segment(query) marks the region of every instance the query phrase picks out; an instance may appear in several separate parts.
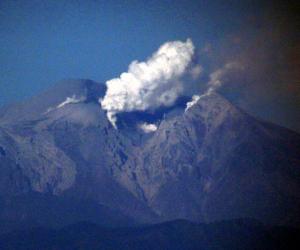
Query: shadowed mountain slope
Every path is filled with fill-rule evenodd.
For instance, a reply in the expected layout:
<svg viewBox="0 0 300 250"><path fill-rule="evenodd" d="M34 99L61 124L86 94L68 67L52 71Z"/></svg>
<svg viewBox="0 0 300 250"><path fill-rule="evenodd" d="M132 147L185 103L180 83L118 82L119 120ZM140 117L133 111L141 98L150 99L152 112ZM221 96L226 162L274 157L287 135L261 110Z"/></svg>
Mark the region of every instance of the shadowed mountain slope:
<svg viewBox="0 0 300 250"><path fill-rule="evenodd" d="M74 211L74 216L60 222L64 225L85 220L101 224L101 220L94 211L99 207L99 213L106 216L105 225L109 224L109 214L118 214L123 225L154 222L177 219L187 219L198 222L204 222L247 217L256 219L268 224L299 224L300 198L300 135L284 128L262 121L250 116L217 94L203 95L196 104L185 112L181 104L158 112L153 111L142 114L132 113L119 115L119 130L114 129L107 119L98 101L105 93L105 86L89 80L68 80L57 84L44 93L22 103L2 108L0 114L0 220L6 220L8 211L12 214L9 223L25 218L39 226L47 225L48 221L43 219L46 213L32 213L25 209L18 213L22 197L31 197L24 200L23 207L30 206L33 211L42 209L31 200L39 199L43 200L44 207L51 207L52 199L61 204L54 207L61 216L66 218L69 210ZM156 131L146 134L137 126L146 120L150 121L158 127ZM91 209L86 211L79 205L83 203L90 204ZM112 220L112 225L116 225L116 220Z"/></svg>

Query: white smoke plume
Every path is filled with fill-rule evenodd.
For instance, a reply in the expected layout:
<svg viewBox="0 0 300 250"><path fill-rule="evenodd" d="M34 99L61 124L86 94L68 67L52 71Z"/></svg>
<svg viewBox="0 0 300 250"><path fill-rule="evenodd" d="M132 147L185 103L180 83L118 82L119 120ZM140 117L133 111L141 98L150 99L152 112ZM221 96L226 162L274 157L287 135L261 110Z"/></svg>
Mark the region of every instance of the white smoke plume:
<svg viewBox="0 0 300 250"><path fill-rule="evenodd" d="M200 98L200 96L198 95L193 95L193 96L191 101L186 103L186 105L185 112L197 103Z"/></svg>
<svg viewBox="0 0 300 250"><path fill-rule="evenodd" d="M194 53L194 46L191 40L188 38L186 42L176 41L168 42L162 45L147 61L143 62L133 61L129 66L128 72L122 73L119 78L112 79L106 82L107 88L107 92L103 99L99 100L103 109L107 110L107 117L116 129L116 114L120 112L139 110L143 110L172 105L183 91L183 86L179 79L185 74L193 74L195 77L201 73L201 68L191 69L192 60Z"/></svg>
<svg viewBox="0 0 300 250"><path fill-rule="evenodd" d="M145 133L149 133L154 132L157 130L157 125L153 124L142 123L144 124L140 124L139 128L140 126L140 130L141 128Z"/></svg>

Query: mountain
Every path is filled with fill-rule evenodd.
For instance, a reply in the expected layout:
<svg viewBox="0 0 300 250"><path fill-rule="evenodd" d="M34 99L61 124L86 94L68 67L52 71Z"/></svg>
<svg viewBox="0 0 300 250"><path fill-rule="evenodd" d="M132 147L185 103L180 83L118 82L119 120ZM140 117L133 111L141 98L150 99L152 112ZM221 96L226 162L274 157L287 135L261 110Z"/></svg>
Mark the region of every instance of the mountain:
<svg viewBox="0 0 300 250"><path fill-rule="evenodd" d="M155 223L168 220L185 219L196 222L209 222L240 218L253 218L267 224L300 226L300 135L287 129L257 119L247 114L216 93L203 96L191 107L186 111L181 102L170 108L145 112L122 113L118 117L118 129L114 128L107 119L105 111L101 107L98 100L105 95L105 85L88 80L67 80L58 83L47 91L29 100L0 109L0 218L2 231L22 227L48 226L55 227L64 226L81 221L87 221L104 226L129 226L147 223ZM146 134L140 128L140 124L151 122L157 126L157 130Z"/></svg>
<svg viewBox="0 0 300 250"><path fill-rule="evenodd" d="M157 130L147 142L136 151L136 156L124 165L124 171L130 170L127 175L129 180L130 175L136 176L136 185L143 190L143 196L147 202L158 214L168 219L185 218L195 221L213 221L232 218L251 217L267 223L299 223L299 196L300 138L298 134L283 128L255 119L232 105L220 95L213 94L202 98L194 106L184 113L161 121ZM134 193L138 194L134 187L127 186Z"/></svg>

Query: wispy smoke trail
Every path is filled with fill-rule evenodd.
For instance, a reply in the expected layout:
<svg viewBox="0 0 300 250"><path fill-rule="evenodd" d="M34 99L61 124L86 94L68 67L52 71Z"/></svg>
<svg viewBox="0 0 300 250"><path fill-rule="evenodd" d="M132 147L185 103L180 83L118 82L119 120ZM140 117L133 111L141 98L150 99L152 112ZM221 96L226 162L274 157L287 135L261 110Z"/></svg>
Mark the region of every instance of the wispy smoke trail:
<svg viewBox="0 0 300 250"><path fill-rule="evenodd" d="M215 91L220 88L230 75L235 72L238 71L242 70L243 68L242 64L238 63L240 62L230 62L226 63L223 67L218 69L210 74L210 79L208 83L208 88L207 93L211 93L211 92Z"/></svg>
<svg viewBox="0 0 300 250"><path fill-rule="evenodd" d="M186 112L199 101L199 99L212 93L216 91L223 86L224 83L230 79L231 75L236 72L244 69L243 65L241 63L237 62L233 61L235 62L229 62L227 63L222 67L216 70L209 75L209 80L207 84L208 87L205 93L201 95L194 95L191 100L191 101L187 102L186 105L185 112Z"/></svg>
<svg viewBox="0 0 300 250"><path fill-rule="evenodd" d="M86 97L82 96L83 97L77 97L74 95L71 97L67 97L66 100L58 105L57 106L56 108L61 108L66 105L69 104L74 104L78 103L83 102L85 101Z"/></svg>

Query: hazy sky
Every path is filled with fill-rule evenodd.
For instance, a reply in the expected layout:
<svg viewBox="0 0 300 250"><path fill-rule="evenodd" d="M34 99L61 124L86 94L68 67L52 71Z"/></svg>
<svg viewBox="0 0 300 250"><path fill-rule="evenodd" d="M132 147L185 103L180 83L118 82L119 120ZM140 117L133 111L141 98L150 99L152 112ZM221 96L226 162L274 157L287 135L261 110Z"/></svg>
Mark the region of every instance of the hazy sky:
<svg viewBox="0 0 300 250"><path fill-rule="evenodd" d="M244 74L227 76L228 84L220 91L233 101L253 114L300 131L299 102L300 91L299 74L299 40L296 34L296 1L193 1L115 1L80 0L74 1L0 0L0 105L23 99L41 91L57 81L66 78L87 78L102 82L114 77L127 70L128 64L134 60L145 60L162 44L168 41L191 39L198 50L199 60L208 74L221 67L227 62L234 60L242 63L245 69Z"/></svg>

